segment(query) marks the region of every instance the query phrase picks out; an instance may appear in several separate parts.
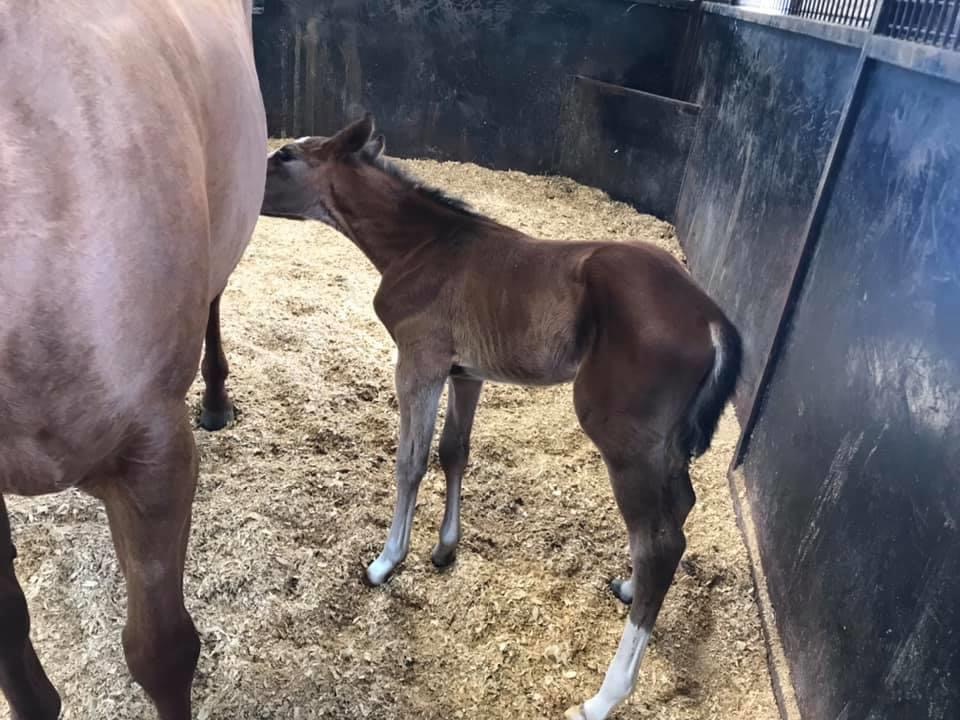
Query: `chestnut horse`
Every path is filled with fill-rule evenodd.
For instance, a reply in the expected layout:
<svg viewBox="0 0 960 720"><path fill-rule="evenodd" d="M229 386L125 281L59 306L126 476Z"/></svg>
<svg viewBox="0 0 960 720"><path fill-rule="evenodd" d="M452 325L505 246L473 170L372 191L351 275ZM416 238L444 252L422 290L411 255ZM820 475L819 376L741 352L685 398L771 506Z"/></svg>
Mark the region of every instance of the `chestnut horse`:
<svg viewBox="0 0 960 720"><path fill-rule="evenodd" d="M53 720L62 704L30 644L28 607L14 571L15 552L3 494L40 495L76 487L104 501L129 598L122 644L131 673L153 701L162 720L187 720L191 714L191 684L200 648L199 637L184 604L181 584L199 461L184 399L198 368L206 330L204 426L220 427L231 415L224 384L227 369L219 341L219 297L251 237L261 203L266 159L265 115L252 53L251 0L65 0L56 3L12 2L0 9L0 230L0 685L17 720Z"/></svg>
<svg viewBox="0 0 960 720"><path fill-rule="evenodd" d="M396 469L399 496L385 548L365 573L370 584L382 584L407 554L419 482L426 471L439 399L447 382L449 402L438 453L447 481L446 509L432 561L440 567L453 561L460 536L460 490L476 407L484 380L541 385L574 381L574 404L581 426L601 452L627 529L632 561L632 577L613 583L613 591L632 607L620 645L597 695L566 712L569 719L601 720L632 693L645 647L685 546L683 526L695 498L688 472L689 461L707 450L722 411L738 380L741 353L739 333L672 255L647 244L606 242L556 242L534 239L473 212L469 207L413 180L383 158L383 137L372 139L373 121L368 115L330 138L303 138L270 154L262 213L323 221L353 240L383 276L373 307L397 344L396 387L401 419Z"/></svg>

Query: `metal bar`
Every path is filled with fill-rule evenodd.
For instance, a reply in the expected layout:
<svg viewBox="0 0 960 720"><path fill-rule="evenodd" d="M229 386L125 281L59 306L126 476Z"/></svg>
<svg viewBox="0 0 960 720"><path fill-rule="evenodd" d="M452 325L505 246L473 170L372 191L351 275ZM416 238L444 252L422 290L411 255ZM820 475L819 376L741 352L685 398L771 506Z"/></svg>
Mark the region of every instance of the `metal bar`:
<svg viewBox="0 0 960 720"><path fill-rule="evenodd" d="M960 11L960 0L955 0L954 4L952 5L950 15L945 27L945 34L943 43L943 47L949 47L949 43L951 36L953 39L953 48L957 49L957 44L960 39L960 27L958 27L958 11Z"/></svg>
<svg viewBox="0 0 960 720"><path fill-rule="evenodd" d="M924 42L925 29L927 24L927 17L932 0L917 0L917 10L915 22L914 37L915 41L920 42Z"/></svg>
<svg viewBox="0 0 960 720"><path fill-rule="evenodd" d="M937 16L934 40L935 44L941 47L945 47L949 36L948 18L953 4L952 0L943 0L940 7L940 12Z"/></svg>
<svg viewBox="0 0 960 720"><path fill-rule="evenodd" d="M934 37L934 43L941 47L945 46L949 36L949 26L947 23L951 6L948 0L942 0L941 9L936 22Z"/></svg>
<svg viewBox="0 0 960 720"><path fill-rule="evenodd" d="M869 33L862 46L854 73L852 85L844 104L831 147L828 153L811 209L803 232L801 246L776 328L749 406L749 411L741 432L730 466L730 471L741 465L748 450L749 443L759 417L759 411L788 336L788 330L798 300L803 287L835 181L860 109L871 36L876 34L878 25L884 14L884 9L893 0L878 0L878 4L869 28Z"/></svg>
<svg viewBox="0 0 960 720"><path fill-rule="evenodd" d="M865 13L867 8L866 4L868 0L858 0L855 6L854 11L855 20L857 26L863 24L863 17Z"/></svg>
<svg viewBox="0 0 960 720"><path fill-rule="evenodd" d="M843 18L842 11L843 5L849 2L851 0L832 0L829 8L830 18L831 22L838 22Z"/></svg>
<svg viewBox="0 0 960 720"><path fill-rule="evenodd" d="M954 41L954 49L960 48L960 15L955 14L954 25L952 30Z"/></svg>
<svg viewBox="0 0 960 720"><path fill-rule="evenodd" d="M895 0L895 4L892 6L887 19L882 20L880 27L881 31L888 35L893 36L896 34L896 28L904 11L904 6L905 0ZM876 7L873 12L876 13Z"/></svg>
<svg viewBox="0 0 960 720"><path fill-rule="evenodd" d="M857 4L859 0L849 0L845 3L843 21L844 19L845 24L852 25L856 24L855 12Z"/></svg>
<svg viewBox="0 0 960 720"><path fill-rule="evenodd" d="M850 25L854 24L854 13L857 2L857 0L844 0L839 9L838 22Z"/></svg>
<svg viewBox="0 0 960 720"><path fill-rule="evenodd" d="M908 6L908 0L896 0L896 5L895 9L890 15L890 20L889 24L883 19L883 26L888 35L895 37L899 36L899 29L902 25L905 13Z"/></svg>
<svg viewBox="0 0 960 720"><path fill-rule="evenodd" d="M934 24L933 17L938 0L925 0L924 7L921 11L919 21L919 26L918 41L925 43L929 43L930 30Z"/></svg>
<svg viewBox="0 0 960 720"><path fill-rule="evenodd" d="M825 0L823 8L823 21L832 21L832 8L833 0Z"/></svg>
<svg viewBox="0 0 960 720"><path fill-rule="evenodd" d="M842 6L851 0L832 0L829 11L831 21L836 22L841 20L843 16L842 13Z"/></svg>
<svg viewBox="0 0 960 720"><path fill-rule="evenodd" d="M905 19L904 35L904 39L915 40L917 35L917 23L919 16L919 12L921 5L921 0L912 0L910 8Z"/></svg>
<svg viewBox="0 0 960 720"><path fill-rule="evenodd" d="M864 0L856 0L851 4L850 11L850 18L851 24L855 26L859 24L860 20L860 16L862 13L862 8Z"/></svg>

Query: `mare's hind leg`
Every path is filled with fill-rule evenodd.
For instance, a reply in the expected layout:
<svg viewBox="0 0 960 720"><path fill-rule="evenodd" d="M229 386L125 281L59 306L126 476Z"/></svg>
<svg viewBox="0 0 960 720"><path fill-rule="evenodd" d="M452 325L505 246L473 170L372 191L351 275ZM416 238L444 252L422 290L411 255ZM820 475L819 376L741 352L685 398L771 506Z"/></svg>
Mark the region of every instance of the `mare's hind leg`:
<svg viewBox="0 0 960 720"><path fill-rule="evenodd" d="M160 720L188 720L191 716L191 686L200 648L198 633L185 607L182 588L184 564L198 469L197 452L187 419L179 408L172 411L165 427L153 427L144 441L125 458L125 475L102 482L94 492L105 504L119 563L126 580L128 597L127 620L122 637L126 660L133 677L144 689L156 706Z"/></svg>
<svg viewBox="0 0 960 720"><path fill-rule="evenodd" d="M0 495L0 687L10 706L13 720L56 720L60 711L60 698L41 667L29 638L30 623L26 600L14 572L15 549L12 542L8 517L2 495Z"/></svg>
<svg viewBox="0 0 960 720"><path fill-rule="evenodd" d="M439 568L448 566L455 560L457 546L461 537L460 507L462 479L468 460L471 434L476 410L482 388L483 382L465 378L451 377L448 383L448 406L439 446L439 459L446 478L446 490L445 511L439 534L439 541L432 554L432 562Z"/></svg>
<svg viewBox="0 0 960 720"><path fill-rule="evenodd" d="M417 496L421 480L426 472L439 402L449 365L401 348L396 370L396 386L401 418L396 463L397 498L393 518L384 548L376 560L368 566L365 577L369 584L376 586L386 581L408 552Z"/></svg>
<svg viewBox="0 0 960 720"><path fill-rule="evenodd" d="M226 427L234 418L234 408L226 390L226 380L229 374L229 366L222 345L219 308L221 296L219 294L210 305L205 337L204 353L201 365L201 373L205 383L205 390L202 401L200 424L205 430L216 431Z"/></svg>

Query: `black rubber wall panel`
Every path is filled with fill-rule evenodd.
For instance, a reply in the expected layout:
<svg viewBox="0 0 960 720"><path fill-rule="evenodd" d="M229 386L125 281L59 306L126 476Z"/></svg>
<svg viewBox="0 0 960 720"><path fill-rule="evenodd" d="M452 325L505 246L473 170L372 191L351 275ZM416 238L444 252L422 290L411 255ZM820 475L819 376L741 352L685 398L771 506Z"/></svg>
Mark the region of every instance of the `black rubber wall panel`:
<svg viewBox="0 0 960 720"><path fill-rule="evenodd" d="M881 64L870 68L862 109L841 164L806 283L743 464L758 525L763 562L804 717L855 720L945 720L960 717L960 277L960 86Z"/></svg>
<svg viewBox="0 0 960 720"><path fill-rule="evenodd" d="M671 94L688 20L686 4L671 7L618 0L542 0L535 2L492 0L423 2L419 0L266 0L263 14L254 17L255 50L271 135L326 134L370 109L387 135L388 152L400 155L471 161L496 168L547 172L556 170L558 138L564 105L576 75L661 95Z"/></svg>
<svg viewBox="0 0 960 720"><path fill-rule="evenodd" d="M689 152L696 130L700 107L694 104L578 77L565 104L559 138L557 172L585 184L603 188L615 199L632 203L661 218L673 220Z"/></svg>
<svg viewBox="0 0 960 720"><path fill-rule="evenodd" d="M745 341L745 368L736 406L742 415L751 398L778 321L802 239L803 230L855 68L858 50L808 36L707 13L703 21L696 100L702 107L699 130L693 143L676 214L677 231L694 275L727 312L741 330Z"/></svg>

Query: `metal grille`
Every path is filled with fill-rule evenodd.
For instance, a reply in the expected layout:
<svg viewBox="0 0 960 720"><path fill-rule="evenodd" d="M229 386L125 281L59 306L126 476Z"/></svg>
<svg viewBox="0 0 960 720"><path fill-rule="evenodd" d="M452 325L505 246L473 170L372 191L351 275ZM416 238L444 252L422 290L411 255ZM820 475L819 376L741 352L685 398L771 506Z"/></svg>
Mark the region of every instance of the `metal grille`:
<svg viewBox="0 0 960 720"><path fill-rule="evenodd" d="M960 51L960 0L884 0L882 13L875 31L881 35ZM731 0L735 5L760 12L801 17L817 21L864 28L868 27L881 0Z"/></svg>
<svg viewBox="0 0 960 720"><path fill-rule="evenodd" d="M800 17L825 22L855 27L868 27L878 0L734 0L736 5L758 11ZM943 2L960 2L960 0L939 0Z"/></svg>
<svg viewBox="0 0 960 720"><path fill-rule="evenodd" d="M886 7L878 28L878 33L894 38L908 40L950 49L960 49L960 0L887 0Z"/></svg>

